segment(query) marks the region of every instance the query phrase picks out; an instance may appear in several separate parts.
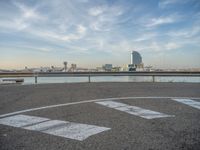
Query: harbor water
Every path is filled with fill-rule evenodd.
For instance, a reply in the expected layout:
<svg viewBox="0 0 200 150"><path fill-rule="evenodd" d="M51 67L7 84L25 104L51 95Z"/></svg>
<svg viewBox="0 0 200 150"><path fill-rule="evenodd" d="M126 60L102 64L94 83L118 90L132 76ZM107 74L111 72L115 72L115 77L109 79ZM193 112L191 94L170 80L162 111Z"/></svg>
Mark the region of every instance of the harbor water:
<svg viewBox="0 0 200 150"><path fill-rule="evenodd" d="M154 79L150 76L146 77L142 76L103 76L99 77L90 77L90 81L93 82L152 82L153 80ZM89 82L89 81L88 77L38 77L37 80L37 84L57 83L76 83L85 82ZM200 83L200 77L155 77L155 82L187 82L196 83ZM24 85L31 84L35 84L35 78L33 77L23 77L24 81L22 84Z"/></svg>

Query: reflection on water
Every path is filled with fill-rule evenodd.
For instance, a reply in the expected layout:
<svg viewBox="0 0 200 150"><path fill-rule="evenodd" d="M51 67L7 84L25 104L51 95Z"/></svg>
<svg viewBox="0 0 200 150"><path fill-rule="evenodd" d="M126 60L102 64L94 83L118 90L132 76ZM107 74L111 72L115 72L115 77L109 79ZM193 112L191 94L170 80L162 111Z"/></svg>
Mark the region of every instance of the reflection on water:
<svg viewBox="0 0 200 150"><path fill-rule="evenodd" d="M52 83L69 83L84 82L88 82L88 78L86 77L38 77L37 80L37 84ZM24 79L24 83L22 84L34 84L35 82L35 78L33 77L25 77Z"/></svg>
<svg viewBox="0 0 200 150"><path fill-rule="evenodd" d="M91 82L152 82L153 80L151 76L146 77L138 76L110 76L106 77L91 77ZM71 83L84 82L88 82L88 77L38 77L38 84L49 83ZM200 77L155 77L155 82L185 82L200 83ZM33 77L25 77L24 79L24 83L22 84L34 84L35 82L35 78Z"/></svg>
<svg viewBox="0 0 200 150"><path fill-rule="evenodd" d="M148 77L134 76L110 76L108 77L92 77L92 82L152 82L152 77Z"/></svg>

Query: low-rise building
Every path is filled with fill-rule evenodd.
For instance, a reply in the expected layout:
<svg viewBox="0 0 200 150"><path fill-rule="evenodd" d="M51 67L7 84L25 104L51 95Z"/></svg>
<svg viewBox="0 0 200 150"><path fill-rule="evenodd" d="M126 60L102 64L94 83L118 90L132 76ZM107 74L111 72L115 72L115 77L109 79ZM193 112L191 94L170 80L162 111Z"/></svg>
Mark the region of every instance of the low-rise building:
<svg viewBox="0 0 200 150"><path fill-rule="evenodd" d="M112 71L113 66L111 65L113 64L106 64L101 67L106 71Z"/></svg>

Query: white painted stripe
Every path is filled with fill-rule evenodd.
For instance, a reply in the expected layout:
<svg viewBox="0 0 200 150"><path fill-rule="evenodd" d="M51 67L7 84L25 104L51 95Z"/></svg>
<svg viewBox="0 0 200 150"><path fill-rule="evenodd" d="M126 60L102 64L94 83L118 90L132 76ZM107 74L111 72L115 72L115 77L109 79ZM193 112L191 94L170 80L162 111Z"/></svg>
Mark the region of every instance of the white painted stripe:
<svg viewBox="0 0 200 150"><path fill-rule="evenodd" d="M104 101L102 102L95 102L98 104L111 108L125 112L133 115L141 117L147 119L161 118L166 117L174 117L174 115L169 115L162 113L145 109L139 107L133 106L118 102L110 101Z"/></svg>
<svg viewBox="0 0 200 150"><path fill-rule="evenodd" d="M0 119L1 118L14 115L20 114L24 113L29 112L40 110L52 108L67 106L80 104L96 102L103 101L120 100L133 99L131 100L138 99L174 99L178 98L187 99L200 99L200 97L159 97L153 96L151 97L127 97L111 98L98 99L90 100L86 100L75 102L66 103L60 104L51 105L39 107L28 109L18 111L4 114L0 115Z"/></svg>
<svg viewBox="0 0 200 150"><path fill-rule="evenodd" d="M11 126L16 127L21 127L37 123L49 120L50 119L44 118L31 116L23 115L15 115L17 116L13 116L5 118L0 119L0 124Z"/></svg>
<svg viewBox="0 0 200 150"><path fill-rule="evenodd" d="M31 130L42 131L52 128L56 128L54 127L60 126L67 123L66 121L54 120L48 120L50 121L43 122L29 126L23 127L24 129Z"/></svg>
<svg viewBox="0 0 200 150"><path fill-rule="evenodd" d="M10 117L0 119L0 124L16 127L18 127L29 130L36 131L40 131L40 132L48 134L62 137L77 140L82 141L91 136L102 132L105 131L110 130L110 128L104 127L94 126L96 125L81 124L72 122L56 120L49 120L48 118L44 118L32 116L22 115L18 115Z"/></svg>
<svg viewBox="0 0 200 150"><path fill-rule="evenodd" d="M200 102L189 99L172 99L175 101L188 105L195 108L200 109Z"/></svg>
<svg viewBox="0 0 200 150"><path fill-rule="evenodd" d="M70 122L69 122L62 126L58 127L49 129L47 130L41 131L48 134L52 134L53 135L67 138L77 140L82 141L89 137L90 136L100 133L107 130L110 130L110 128L95 126L93 125L81 124Z"/></svg>

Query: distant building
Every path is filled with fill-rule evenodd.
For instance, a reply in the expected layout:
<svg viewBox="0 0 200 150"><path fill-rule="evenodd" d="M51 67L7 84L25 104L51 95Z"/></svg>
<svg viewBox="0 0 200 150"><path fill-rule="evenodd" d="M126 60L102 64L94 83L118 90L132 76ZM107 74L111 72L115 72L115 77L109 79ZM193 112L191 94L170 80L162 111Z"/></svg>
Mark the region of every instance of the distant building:
<svg viewBox="0 0 200 150"><path fill-rule="evenodd" d="M40 71L38 72L51 72L51 68L49 67L40 67Z"/></svg>
<svg viewBox="0 0 200 150"><path fill-rule="evenodd" d="M101 72L103 72L105 70L101 67L96 67L96 71Z"/></svg>
<svg viewBox="0 0 200 150"><path fill-rule="evenodd" d="M64 66L64 70L66 73L67 69L67 64L69 64L65 61L63 62Z"/></svg>
<svg viewBox="0 0 200 150"><path fill-rule="evenodd" d="M59 67L51 66L51 68L50 72L62 72L64 69L65 68Z"/></svg>
<svg viewBox="0 0 200 150"><path fill-rule="evenodd" d="M71 66L69 70L69 72L73 72L76 71L77 67L77 65L75 64L71 64Z"/></svg>
<svg viewBox="0 0 200 150"><path fill-rule="evenodd" d="M119 72L121 69L121 67L113 67L112 70L114 72Z"/></svg>
<svg viewBox="0 0 200 150"><path fill-rule="evenodd" d="M106 71L112 71L112 67L113 69L112 64L106 64L101 67Z"/></svg>
<svg viewBox="0 0 200 150"><path fill-rule="evenodd" d="M134 64L128 64L128 71L136 71L136 68Z"/></svg>
<svg viewBox="0 0 200 150"><path fill-rule="evenodd" d="M135 51L132 51L131 54L131 64L128 65L128 67L129 69L127 70L132 71L141 70L145 67L144 66L142 62L142 58L139 52Z"/></svg>
<svg viewBox="0 0 200 150"><path fill-rule="evenodd" d="M153 71L153 66L147 66L143 68L145 69L143 70L148 71Z"/></svg>
<svg viewBox="0 0 200 150"><path fill-rule="evenodd" d="M138 65L142 63L142 58L139 52L135 51L132 51L131 56L131 64Z"/></svg>

